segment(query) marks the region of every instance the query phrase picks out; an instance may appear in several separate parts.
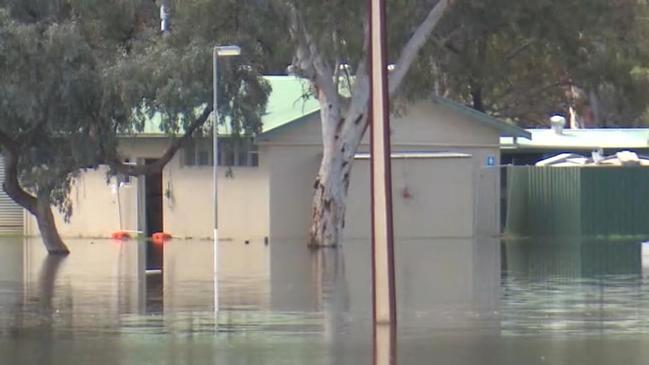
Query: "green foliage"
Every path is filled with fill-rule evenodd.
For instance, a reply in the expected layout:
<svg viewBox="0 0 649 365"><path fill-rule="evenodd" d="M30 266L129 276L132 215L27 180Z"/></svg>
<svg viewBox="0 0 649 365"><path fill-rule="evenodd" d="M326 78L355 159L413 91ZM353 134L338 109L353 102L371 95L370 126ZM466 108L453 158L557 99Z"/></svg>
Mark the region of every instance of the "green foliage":
<svg viewBox="0 0 649 365"><path fill-rule="evenodd" d="M33 193L49 191L53 203L69 216L72 209L67 195L74 177L84 169L95 168L104 161L118 156L118 137L144 130L146 120L156 114L162 116L162 130L170 135L181 135L195 122L212 100L212 47L217 44L239 44L246 50L240 58L220 62L219 109L222 123L230 123L232 132L250 136L260 130L262 116L270 87L259 77L264 57L260 47L245 47L255 44L254 27L232 28L232 20L244 15L234 1L196 1L177 8L173 20L173 32L165 37L158 32L158 10L153 2L141 0L100 1L96 0L0 0L0 131L19 147L19 172L22 187Z"/></svg>
<svg viewBox="0 0 649 365"><path fill-rule="evenodd" d="M456 0L420 53L401 89L400 98L407 100L422 98L434 93L464 102L488 113L528 126L546 122L548 115L559 112L566 113L571 106L581 113L594 112L599 125L636 125L641 122L649 101L645 96L649 80L646 76L649 56L645 41L649 33L645 1L627 0L594 0L586 2L579 0ZM367 2L363 0L296 1L276 0L275 4L287 14L289 5L295 6L313 37L313 41L331 67L341 63L350 64L352 74L361 62ZM436 0L388 0L389 62L396 62L401 50ZM287 29L283 19L274 24Z"/></svg>
<svg viewBox="0 0 649 365"><path fill-rule="evenodd" d="M258 75L284 73L297 47L289 38L290 8L295 8L328 67L347 64L352 75L363 60L367 4L366 0L200 0L172 1L172 32L164 36L159 33L158 5L149 0L0 0L0 130L20 144L20 173L23 186L31 191L51 190L54 203L68 211L67 197L71 179L82 169L93 168L108 157L117 157L118 137L143 130L147 119L160 114L164 132L177 136L195 122L212 98L211 50L217 44L238 44L244 51L241 57L220 60L220 123L230 123L232 132L250 136L259 131L269 88ZM436 93L471 104L491 114L527 125L544 121L549 113L591 107L597 100L599 119L607 125L639 123L646 119L649 98L645 96L649 81L649 50L643 43L648 33L645 2L632 0L593 0L586 3L580 0L456 0L414 63L401 90L402 99L420 98ZM401 50L436 0L389 0L389 60L395 63ZM574 86L578 95L568 95Z"/></svg>
<svg viewBox="0 0 649 365"><path fill-rule="evenodd" d="M294 7L304 23L306 29L313 39L311 40L322 56L327 65L332 68L341 64L347 65L350 74L355 74L359 65L366 60L365 38L368 21L366 0L331 0L325 1L303 0L275 0L276 10L284 14L290 14L289 8ZM388 38L388 48L390 61L395 62L403 48L417 28L437 2L437 0L388 0L387 4ZM289 34L289 21L280 16L273 26L285 29L284 33ZM296 45L291 43L293 54Z"/></svg>
<svg viewBox="0 0 649 365"><path fill-rule="evenodd" d="M0 17L0 69L5 71L0 79L0 125L3 132L20 142L20 168L24 187L32 191L53 191L54 203L68 213L70 205L67 196L70 178L75 171L97 158L97 144L87 137L94 123L93 110L97 109L97 84L101 82L97 74L91 51L80 36L77 26L73 23L64 24L52 23L46 26L35 23L20 23L12 20L4 10Z"/></svg>
<svg viewBox="0 0 649 365"><path fill-rule="evenodd" d="M648 83L637 77L636 68L644 69L649 60L643 40L647 35L644 23L645 5L633 0L594 0L586 3L578 0L524 0L512 2L505 0L457 0L431 41L423 52L413 72L428 77L420 77L409 84L408 93L412 96L431 90L462 101L500 117L514 120L524 125L531 125L546 121L548 115L558 112L566 112L569 106L579 108L590 103L589 97L597 99L604 105L608 98L611 104L624 100L624 106L614 108L609 104L609 113L599 110L601 122L634 124L648 105L648 99L643 96ZM576 88L579 95L570 95L571 86Z"/></svg>

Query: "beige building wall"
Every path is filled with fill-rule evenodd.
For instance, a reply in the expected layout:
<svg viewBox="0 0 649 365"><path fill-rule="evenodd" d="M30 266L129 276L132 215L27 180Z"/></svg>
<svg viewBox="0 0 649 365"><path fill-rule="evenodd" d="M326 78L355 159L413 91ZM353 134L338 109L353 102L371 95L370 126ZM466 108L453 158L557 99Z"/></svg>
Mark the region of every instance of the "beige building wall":
<svg viewBox="0 0 649 365"><path fill-rule="evenodd" d="M495 129L477 122L472 118L438 105L433 102L423 102L414 105L405 112L391 118L391 139L394 146L420 146L442 148L468 147L477 148L483 147L499 148L499 132ZM259 138L260 142L275 145L321 145L321 137L320 115L316 113L301 121L278 128ZM362 145L369 145L369 132L363 139Z"/></svg>
<svg viewBox="0 0 649 365"><path fill-rule="evenodd" d="M219 171L218 190L219 239L241 241L263 241L269 232L268 195L268 176L260 167L233 167L229 170L222 166ZM177 237L208 239L213 238L213 207L212 166L182 166L178 154L167 166L163 175L163 190L168 193L163 198L164 207L163 214L165 231Z"/></svg>
<svg viewBox="0 0 649 365"><path fill-rule="evenodd" d="M409 109L408 113L392 118L392 152L416 151L439 152L459 152L472 155L470 162L429 161L430 167L423 162L395 162L395 197L399 197L404 186L416 184L420 200L427 203L414 209L415 202L396 201L402 209L396 219L402 227L396 233L417 238L420 234L437 232L436 236L461 236L468 234L467 227L472 226L477 234L492 236L499 234L499 174L495 168L487 167L489 161L499 165L499 132L464 115L432 103L421 103ZM269 235L274 240L294 239L306 240L311 214L311 200L313 184L321 160L320 114L314 114L306 120L282 127L259 138L260 167L256 168L232 168L232 176L226 176L226 169L222 167L219 179L219 221L220 237L225 240L262 240ZM83 173L75 183L71 196L74 212L69 223L64 223L60 213L56 218L61 234L65 237L109 237L113 231L142 229L142 217L138 218L143 202L138 190L141 184L134 177L129 184L119 187L119 200L115 182L106 185L106 168ZM197 238L211 238L213 226L212 167L183 167L180 153L163 171L163 208L164 230L176 237ZM369 183L367 163L356 161L352 176L352 184L347 217L350 237L359 238L364 236L366 221L359 221L359 228L352 222L368 210ZM472 201L474 215L465 213L466 218L452 227L437 222L419 231L412 228L420 214L434 205L449 207L454 200L457 211L468 212L467 202ZM132 138L121 141L122 153L133 162L161 156L168 143L168 138ZM38 234L35 219L28 217L25 231L31 235ZM369 148L366 136L359 150L364 153Z"/></svg>
<svg viewBox="0 0 649 365"><path fill-rule="evenodd" d="M321 157L320 146L306 145L304 146L274 146L267 148L262 148L263 157L268 165L269 178L270 236L271 240L275 241L287 239L306 239L308 227L311 217L311 201L313 185L318 169Z"/></svg>
<svg viewBox="0 0 649 365"><path fill-rule="evenodd" d="M62 237L110 237L111 233L121 229L135 231L137 227L137 179L132 179L130 184L123 185L118 188L116 178L111 178L107 183L107 168L103 167L96 170L89 170L82 174L74 181L70 196L73 212L69 222L65 222L63 215L54 208L53 210L58 230ZM39 235L38 227L35 218L30 214L26 212L25 231L28 236ZM120 211L121 215L121 226L120 223Z"/></svg>
<svg viewBox="0 0 649 365"><path fill-rule="evenodd" d="M139 206L144 204L143 195L137 191L144 185L138 183L138 178L131 178L130 183L118 185L115 177L107 181L107 167L84 172L74 182L70 197L73 205L73 214L68 223L63 219L63 215L55 211L55 217L60 234L64 237L88 237L109 238L113 232L121 230L136 232L143 226L144 217L138 217ZM211 239L213 235L212 166L194 167L181 166L181 151L168 163L163 172L163 226L165 231L179 238ZM219 227L221 240L251 240L262 241L269 233L268 196L268 175L260 168L246 167L220 168L218 187L219 201ZM169 141L163 138L134 138L122 141L123 156L134 162L161 156ZM26 212L25 233L30 236L39 235L36 219Z"/></svg>
<svg viewBox="0 0 649 365"><path fill-rule="evenodd" d="M138 231L138 178L131 178L131 183L120 185L119 190L116 178L107 179L108 167L101 167L95 170L87 170L74 180L70 196L74 213L66 223L61 213L53 209L58 230L62 237L94 237L103 238L110 237L113 232L121 230ZM160 157L168 144L168 138L130 138L120 140L120 150L124 157L135 163L139 159ZM29 236L36 236L40 234L35 218L25 211L25 234Z"/></svg>
<svg viewBox="0 0 649 365"><path fill-rule="evenodd" d="M433 237L464 238L472 237L474 233L474 172L472 165L471 156L461 157L392 158L393 216L395 236L400 239L433 238ZM349 192L347 216L344 234L345 239L365 239L370 237L371 230L370 189L370 161L366 159L356 160Z"/></svg>
<svg viewBox="0 0 649 365"><path fill-rule="evenodd" d="M408 113L392 118L392 152L418 151L437 152L457 152L471 155L470 161L436 161L427 168L423 166L407 166L411 163L395 161L393 175L395 189L402 185L414 183L421 192L421 201L426 203L414 208L415 203L397 200L395 224L402 227L394 229L404 237L418 237L424 234L432 234L436 237L467 237L474 234L494 236L499 234L499 175L496 168L487 167L488 162L499 165L499 131L479 123L468 117L432 103L422 103L412 108ZM270 236L273 241L292 240L306 240L311 214L311 200L313 185L319 166L321 155L319 114L260 138L263 154L269 167L270 197ZM369 238L369 167L367 162L355 161L350 188L345 238ZM413 229L422 222L412 218L434 207L425 206L437 202L437 206L452 207L465 218L449 226L442 220ZM369 149L367 134L358 151L366 153ZM396 190L393 195L399 196L400 191ZM408 171L412 177L403 176Z"/></svg>

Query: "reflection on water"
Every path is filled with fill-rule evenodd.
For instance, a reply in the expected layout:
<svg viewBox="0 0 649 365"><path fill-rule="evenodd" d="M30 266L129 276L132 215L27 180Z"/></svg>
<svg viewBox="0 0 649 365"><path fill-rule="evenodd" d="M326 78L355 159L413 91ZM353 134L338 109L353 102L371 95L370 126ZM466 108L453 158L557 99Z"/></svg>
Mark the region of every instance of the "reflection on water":
<svg viewBox="0 0 649 365"><path fill-rule="evenodd" d="M575 239L505 242L501 245L497 240L447 240L398 242L396 264L399 325L395 332L371 326L369 242L347 242L342 249L310 251L300 242L273 242L270 246L221 242L219 264L219 312L214 311L213 253L212 242L178 240L148 247L146 243L81 240L68 241L73 253L65 258L47 256L38 240L1 239L0 244L0 364L370 364L573 364L613 364L623 357L626 364L644 364L649 351L649 272L644 272L639 242L584 241Z"/></svg>
<svg viewBox="0 0 649 365"><path fill-rule="evenodd" d="M649 334L649 275L643 272L641 245L638 241L623 241L581 240L575 238L534 241L505 242L508 255L507 270L503 283L503 334L519 334L596 335Z"/></svg>

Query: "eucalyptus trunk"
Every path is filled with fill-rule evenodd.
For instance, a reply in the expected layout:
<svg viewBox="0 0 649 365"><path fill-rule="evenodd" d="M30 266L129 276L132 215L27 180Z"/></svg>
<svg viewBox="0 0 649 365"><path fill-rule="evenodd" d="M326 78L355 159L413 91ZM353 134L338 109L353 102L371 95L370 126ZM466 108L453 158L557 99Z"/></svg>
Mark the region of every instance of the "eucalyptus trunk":
<svg viewBox="0 0 649 365"><path fill-rule="evenodd" d="M312 205L312 222L310 230L310 244L314 246L336 246L340 241L345 224L345 214L346 202L350 181L354 155L356 148L353 141L342 141L338 143L330 143L324 145L323 155L319 171L314 184L314 195ZM363 135L347 136L348 137L355 137L359 140ZM336 140L340 140L342 136L336 136Z"/></svg>
<svg viewBox="0 0 649 365"><path fill-rule="evenodd" d="M334 97L334 102L321 95L321 118L323 122L322 134L323 142L323 154L319 171L314 184L314 194L312 204L312 218L310 230L310 246L336 246L341 242L345 221L346 203L354 158L356 152L367 127L366 107L369 96L367 79L366 75L360 75L358 80L356 97L343 117L339 97Z"/></svg>
<svg viewBox="0 0 649 365"><path fill-rule="evenodd" d="M295 74L309 81L313 92L320 102L321 114L323 155L319 171L314 184L314 192L309 240L310 246L335 246L340 244L345 223L346 200L349 187L354 156L368 127L369 81L367 66L370 37L367 17L364 21L365 29L363 48L352 81L348 77L346 85L351 92L349 96L342 95L340 84L346 78L340 73L343 58L341 54L324 54L310 30L310 25L293 5L290 9L290 35L296 46L295 55L291 69ZM389 91L392 96L400 85L421 49L453 0L438 0L401 50L396 66L389 76ZM337 34L335 30L331 32L335 39ZM334 53L338 47L334 47Z"/></svg>
<svg viewBox="0 0 649 365"><path fill-rule="evenodd" d="M60 237L55 222L51 208L50 199L50 189L45 189L39 192L36 197L26 192L20 185L18 178L18 152L14 146L7 144L10 147L5 147L2 154L5 166L5 179L3 183L3 189L14 201L35 216L42 238L44 244L49 254L64 255L68 254L69 250Z"/></svg>
<svg viewBox="0 0 649 365"><path fill-rule="evenodd" d="M312 206L312 221L310 235L310 245L315 246L336 246L339 242L345 223L345 204L349 182L349 168L350 162L336 156L331 156L322 160L322 164L314 185L315 189Z"/></svg>
<svg viewBox="0 0 649 365"><path fill-rule="evenodd" d="M50 191L42 191L37 196L36 208L37 213L35 216L43 242L49 254L64 255L69 254L69 250L61 238L58 232L52 211L50 201Z"/></svg>

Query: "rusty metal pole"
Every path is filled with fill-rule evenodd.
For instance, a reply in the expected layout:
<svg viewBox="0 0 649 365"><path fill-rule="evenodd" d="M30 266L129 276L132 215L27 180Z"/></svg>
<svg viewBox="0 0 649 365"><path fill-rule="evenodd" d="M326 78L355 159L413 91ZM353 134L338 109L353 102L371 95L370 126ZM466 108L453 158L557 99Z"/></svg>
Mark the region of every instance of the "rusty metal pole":
<svg viewBox="0 0 649 365"><path fill-rule="evenodd" d="M387 48L385 0L368 0L370 15L369 29L370 33L369 62L370 84L370 126L372 205L372 284L373 292L373 317L376 325L396 325L396 307L392 207L390 127L389 114L389 102L387 68Z"/></svg>

